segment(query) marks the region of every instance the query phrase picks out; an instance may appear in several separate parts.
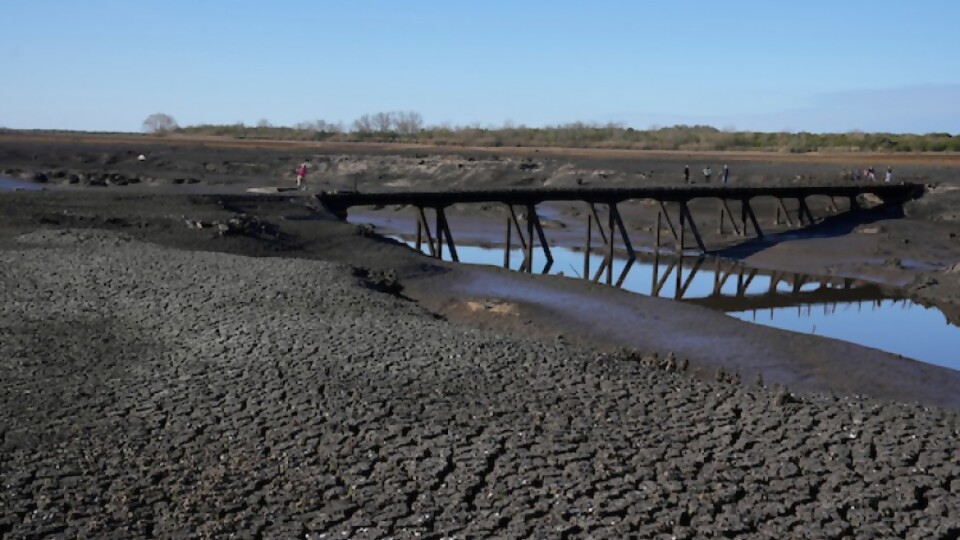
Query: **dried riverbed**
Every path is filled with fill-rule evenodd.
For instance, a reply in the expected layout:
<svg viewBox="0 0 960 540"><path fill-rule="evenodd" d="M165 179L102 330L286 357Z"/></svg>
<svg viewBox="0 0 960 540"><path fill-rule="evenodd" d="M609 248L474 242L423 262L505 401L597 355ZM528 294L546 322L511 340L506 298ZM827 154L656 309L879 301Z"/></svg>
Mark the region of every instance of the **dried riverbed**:
<svg viewBox="0 0 960 540"><path fill-rule="evenodd" d="M360 538L527 537L811 537L816 536L956 538L960 525L957 382L950 374L832 341L766 329L663 299L635 299L609 288L436 263L357 227L335 222L299 197L201 196L201 191L237 192L263 180L247 174L261 157L280 167L293 160L290 150L176 148L176 141L150 148L146 171L135 158L144 148L86 146L67 143L6 144L0 158L6 166L50 172L48 186L74 189L52 168L119 169L137 185L78 188L67 192L0 194L0 502L0 537L347 537ZM941 276L935 266L952 257L948 224L931 221L931 240L897 243L920 229L891 227L867 236L878 256L922 261L933 271L888 265L890 276ZM371 180L423 160L411 150L399 158L376 156L374 170L352 158L331 158L331 169ZM446 175L479 178L516 166L506 159L472 161L447 154L430 162ZM936 198L925 215L949 218L949 207ZM316 185L347 185L354 177L320 177ZM594 299L571 317L563 302ZM161 182L196 173L196 184ZM530 297L497 300L505 288ZM944 407L904 403L931 398ZM836 395L813 390L837 383ZM882 399L855 397L863 388ZM544 162L531 152L522 164Z"/></svg>

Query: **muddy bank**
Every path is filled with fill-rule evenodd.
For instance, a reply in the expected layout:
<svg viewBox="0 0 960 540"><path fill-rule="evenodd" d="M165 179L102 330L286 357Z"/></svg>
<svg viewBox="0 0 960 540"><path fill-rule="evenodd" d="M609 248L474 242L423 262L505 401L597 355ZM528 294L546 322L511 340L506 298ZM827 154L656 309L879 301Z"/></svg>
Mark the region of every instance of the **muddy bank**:
<svg viewBox="0 0 960 540"><path fill-rule="evenodd" d="M307 182L310 192L347 189L374 190L481 189L487 187L602 187L684 185L683 168L689 165L692 183L704 184L701 168L709 165L717 172L724 163L730 165L733 185L778 185L850 183L852 172L871 166L881 170L893 165L896 180L926 184L927 194L903 208L906 219L893 219L880 215L850 223L831 221L830 200L810 199L810 208L821 222L821 238L814 242L783 242L770 246L748 246L748 262L758 266L808 270L817 274L864 275L876 281L907 288L913 299L934 305L957 320L960 303L960 279L955 279L960 249L960 155L891 154L801 155L742 153L681 153L515 148L455 148L368 144L332 144L113 136L76 136L15 133L0 135L0 172L51 190L100 189L154 193L175 192L202 193L242 192L251 188L283 188L295 186L293 169L304 160L310 164ZM453 229L464 241L501 242L506 211L498 206L451 208L451 220L467 220ZM580 244L588 210L581 205L554 205L540 210L547 219L549 241L562 245ZM632 201L619 206L634 243L640 247L653 244L656 207L644 201ZM696 201L690 206L710 249L722 249L735 243L727 236L717 235L718 207L714 201ZM774 225L775 201L759 199L754 206L766 232L790 231ZM402 223L412 218L410 211L387 208L375 219ZM412 232L408 224L397 229Z"/></svg>
<svg viewBox="0 0 960 540"><path fill-rule="evenodd" d="M956 406L960 373L901 359L886 353L831 340L756 327L703 308L631 294L574 280L520 275L509 271L463 267L429 259L393 242L370 236L370 229L340 223L321 210L310 196L111 195L107 193L47 193L7 194L2 207L6 217L0 240L40 229L84 228L109 229L173 248L234 253L242 255L329 260L373 270L403 283L405 294L430 310L467 325L476 325L523 335L533 332L550 341L562 334L567 341L609 351L624 347L665 354L672 352L691 362L691 371L712 379L719 368L752 383L759 376L771 384L784 384L795 390L870 395L890 399ZM519 310L509 316L464 308L470 302L504 302Z"/></svg>

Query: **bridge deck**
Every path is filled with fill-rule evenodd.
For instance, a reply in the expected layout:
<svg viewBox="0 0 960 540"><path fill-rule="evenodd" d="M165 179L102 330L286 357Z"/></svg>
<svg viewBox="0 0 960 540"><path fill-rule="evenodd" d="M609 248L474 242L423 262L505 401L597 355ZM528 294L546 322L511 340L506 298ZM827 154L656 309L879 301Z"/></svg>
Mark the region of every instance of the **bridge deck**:
<svg viewBox="0 0 960 540"><path fill-rule="evenodd" d="M548 201L577 201L608 204L633 199L651 199L667 202L684 202L700 198L713 198L727 200L744 200L766 196L788 199L814 196L853 197L863 194L872 194L888 202L906 201L922 194L923 185L905 183L898 184L746 187L740 186L694 186L660 187L539 189L504 189L457 191L340 192L324 192L317 196L321 203L328 208L341 211L353 206L396 205L411 205L432 208L441 208L460 203L486 203L497 202L519 206L534 205Z"/></svg>

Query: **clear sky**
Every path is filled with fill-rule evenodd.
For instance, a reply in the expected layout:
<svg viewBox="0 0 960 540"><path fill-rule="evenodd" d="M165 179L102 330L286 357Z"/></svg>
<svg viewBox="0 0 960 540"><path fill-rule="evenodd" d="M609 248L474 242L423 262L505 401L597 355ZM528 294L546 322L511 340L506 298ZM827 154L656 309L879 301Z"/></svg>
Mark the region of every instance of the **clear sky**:
<svg viewBox="0 0 960 540"><path fill-rule="evenodd" d="M685 1L383 0L0 0L0 127L137 131L149 113L169 113L181 124L269 121L280 126L318 119L349 124L361 114L398 110L419 111L427 124L499 126L506 121L534 126L580 121L619 122L635 127L701 123L723 128L767 130L932 132L960 133L960 0L927 0Z"/></svg>

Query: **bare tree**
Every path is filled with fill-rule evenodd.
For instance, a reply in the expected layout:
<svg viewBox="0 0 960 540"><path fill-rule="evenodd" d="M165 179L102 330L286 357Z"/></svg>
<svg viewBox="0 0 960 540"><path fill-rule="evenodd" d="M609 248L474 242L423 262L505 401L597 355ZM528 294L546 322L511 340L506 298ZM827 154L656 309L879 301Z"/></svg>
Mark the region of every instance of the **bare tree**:
<svg viewBox="0 0 960 540"><path fill-rule="evenodd" d="M174 118L170 115L162 113L156 113L147 117L142 124L142 130L147 133L151 134L162 135L179 128Z"/></svg>
<svg viewBox="0 0 960 540"><path fill-rule="evenodd" d="M328 122L322 119L318 119L313 121L307 121L296 124L296 129L314 131L320 133L338 133L343 131L343 126L338 123L336 124Z"/></svg>
<svg viewBox="0 0 960 540"><path fill-rule="evenodd" d="M374 114L372 118L373 126L376 131L380 133L386 133L392 130L395 124L394 113L390 112L379 112Z"/></svg>
<svg viewBox="0 0 960 540"><path fill-rule="evenodd" d="M369 133L373 131L373 122L369 114L364 114L353 122L353 131L360 133Z"/></svg>
<svg viewBox="0 0 960 540"><path fill-rule="evenodd" d="M260 119L257 123L256 127L261 128L268 128L272 127L272 125L270 121L266 119Z"/></svg>
<svg viewBox="0 0 960 540"><path fill-rule="evenodd" d="M417 134L423 126L423 121L422 117L418 112L412 111L394 113L396 129L401 136L412 136Z"/></svg>

